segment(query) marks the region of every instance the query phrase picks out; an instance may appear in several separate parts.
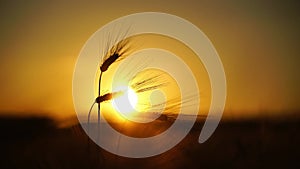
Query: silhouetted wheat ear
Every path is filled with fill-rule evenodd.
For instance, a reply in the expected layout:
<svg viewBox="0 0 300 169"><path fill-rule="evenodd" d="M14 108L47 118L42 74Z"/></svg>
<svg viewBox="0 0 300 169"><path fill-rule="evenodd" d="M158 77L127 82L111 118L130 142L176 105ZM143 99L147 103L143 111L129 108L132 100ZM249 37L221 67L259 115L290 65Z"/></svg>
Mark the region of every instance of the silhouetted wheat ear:
<svg viewBox="0 0 300 169"><path fill-rule="evenodd" d="M115 54L110 57L104 62L100 68L101 71L104 72L108 69L110 65L116 61L120 56L119 54Z"/></svg>
<svg viewBox="0 0 300 169"><path fill-rule="evenodd" d="M95 100L96 103L100 103L104 101L111 100L112 98L112 93L108 93L101 96L98 96Z"/></svg>
<svg viewBox="0 0 300 169"><path fill-rule="evenodd" d="M128 44L129 41L127 40L122 40L111 48L105 55L109 57L106 57L103 63L100 67L101 72L103 72L107 71L110 66L120 58L125 56L129 49Z"/></svg>
<svg viewBox="0 0 300 169"><path fill-rule="evenodd" d="M115 98L119 96L124 92L120 91L119 92L107 93L103 95L97 97L95 100L96 103L99 103L111 100L114 98Z"/></svg>

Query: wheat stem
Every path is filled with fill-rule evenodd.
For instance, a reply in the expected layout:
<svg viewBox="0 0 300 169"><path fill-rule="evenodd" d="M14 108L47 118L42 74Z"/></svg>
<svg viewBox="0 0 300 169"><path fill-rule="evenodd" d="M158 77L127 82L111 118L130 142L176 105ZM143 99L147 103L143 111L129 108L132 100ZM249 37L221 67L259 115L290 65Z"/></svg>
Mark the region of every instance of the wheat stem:
<svg viewBox="0 0 300 169"><path fill-rule="evenodd" d="M89 125L90 121L90 117L92 109L96 102L94 102L90 108L89 112L88 113L88 134L89 132L89 128L90 130Z"/></svg>
<svg viewBox="0 0 300 169"><path fill-rule="evenodd" d="M100 110L101 112L100 107L100 103L102 102L99 102L98 105L98 113L97 117L98 115L97 119L98 117L97 129L98 133L97 131L97 138L98 136L97 141L99 139L100 125ZM98 87L98 96L101 96L101 81L103 72L100 70L99 82Z"/></svg>

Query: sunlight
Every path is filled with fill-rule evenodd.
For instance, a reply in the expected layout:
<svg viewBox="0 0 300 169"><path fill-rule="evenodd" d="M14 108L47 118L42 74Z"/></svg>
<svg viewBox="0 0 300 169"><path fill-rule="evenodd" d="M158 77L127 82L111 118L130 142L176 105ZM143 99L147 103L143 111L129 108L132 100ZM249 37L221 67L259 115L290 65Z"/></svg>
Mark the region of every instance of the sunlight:
<svg viewBox="0 0 300 169"><path fill-rule="evenodd" d="M131 115L131 114L135 112L136 107L138 100L137 94L136 94L134 90L133 91L130 87L122 86L116 89L117 91L121 91L123 92L121 96L118 97L113 99L112 102L113 108L123 115L127 117Z"/></svg>

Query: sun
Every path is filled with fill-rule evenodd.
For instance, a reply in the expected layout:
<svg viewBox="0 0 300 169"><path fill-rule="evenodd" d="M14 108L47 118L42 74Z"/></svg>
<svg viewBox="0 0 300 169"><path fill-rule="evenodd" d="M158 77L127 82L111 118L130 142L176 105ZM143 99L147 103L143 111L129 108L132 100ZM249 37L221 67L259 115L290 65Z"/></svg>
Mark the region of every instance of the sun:
<svg viewBox="0 0 300 169"><path fill-rule="evenodd" d="M112 100L112 104L115 110L116 110L123 115L128 117L131 114L135 112L136 106L138 101L138 97L134 90L127 86L121 86L123 87L119 87L115 90L120 91L121 91L122 94L118 97L117 97Z"/></svg>

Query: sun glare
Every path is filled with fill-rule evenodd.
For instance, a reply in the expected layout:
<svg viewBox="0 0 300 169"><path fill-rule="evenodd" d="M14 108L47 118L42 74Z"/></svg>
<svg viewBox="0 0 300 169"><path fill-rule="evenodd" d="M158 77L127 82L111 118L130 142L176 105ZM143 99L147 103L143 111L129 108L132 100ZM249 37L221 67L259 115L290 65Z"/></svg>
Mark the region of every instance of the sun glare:
<svg viewBox="0 0 300 169"><path fill-rule="evenodd" d="M136 107L138 100L137 94L136 94L134 90L133 90L129 87L122 87L118 88L122 93L122 95L118 97L113 99L112 104L114 108L115 109L120 113L123 115L128 116L132 113L135 112Z"/></svg>
<svg viewBox="0 0 300 169"><path fill-rule="evenodd" d="M129 101L132 107L134 108L136 106L138 98L137 97L136 93L130 88L128 88L127 95L128 95Z"/></svg>

